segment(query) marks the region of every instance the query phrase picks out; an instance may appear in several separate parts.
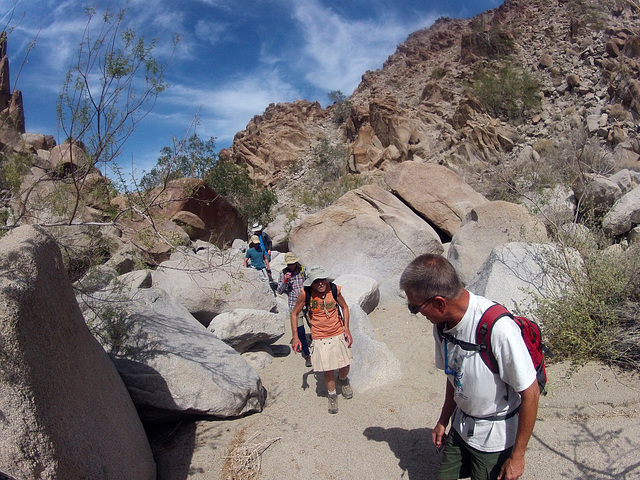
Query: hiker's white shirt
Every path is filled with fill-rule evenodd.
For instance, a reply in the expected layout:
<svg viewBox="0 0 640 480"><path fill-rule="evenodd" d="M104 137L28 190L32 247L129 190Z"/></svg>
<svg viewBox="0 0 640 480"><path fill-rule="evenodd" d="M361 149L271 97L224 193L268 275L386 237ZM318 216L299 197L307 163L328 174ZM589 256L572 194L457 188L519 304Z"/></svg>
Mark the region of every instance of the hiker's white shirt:
<svg viewBox="0 0 640 480"><path fill-rule="evenodd" d="M516 392L526 390L536 379L536 371L517 324L508 318L502 318L494 324L491 336L491 346L499 367L500 375L494 375L484 363L479 352L466 350L445 340L441 341L435 324L433 331L436 349L435 358L437 368L445 370L445 342L446 342L448 368L457 372L455 376L451 374L446 376L454 388L454 399L458 407L451 421L451 425L471 447L487 452L495 452L504 450L514 444L517 430L518 414L506 420L486 420L472 419L461 412L476 417L488 417L496 415L505 415L518 407L520 403L520 395ZM482 315L494 302L470 292L468 308L460 322L452 329L443 331L463 341L476 344L476 329Z"/></svg>

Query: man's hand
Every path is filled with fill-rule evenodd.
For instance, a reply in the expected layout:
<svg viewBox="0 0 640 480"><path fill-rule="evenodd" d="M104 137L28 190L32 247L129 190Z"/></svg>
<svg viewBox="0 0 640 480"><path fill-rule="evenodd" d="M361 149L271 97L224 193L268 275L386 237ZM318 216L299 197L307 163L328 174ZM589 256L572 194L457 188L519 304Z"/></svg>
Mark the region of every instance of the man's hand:
<svg viewBox="0 0 640 480"><path fill-rule="evenodd" d="M524 473L525 467L525 461L524 457L509 457L502 466L500 475L498 476L498 480L517 480Z"/></svg>
<svg viewBox="0 0 640 480"><path fill-rule="evenodd" d="M510 456L503 465L498 480L516 480L524 473L525 465L525 453L527 445L535 424L537 413L540 391L537 381L534 379L533 383L527 388L519 393L521 397L520 411L518 417L518 426L515 443L512 452Z"/></svg>
<svg viewBox="0 0 640 480"><path fill-rule="evenodd" d="M439 422L438 422L432 431L432 441L436 448L440 449L443 447L447 437L446 432L446 426Z"/></svg>
<svg viewBox="0 0 640 480"><path fill-rule="evenodd" d="M300 338L295 337L297 338L292 339L292 344L291 342L292 350L297 353L301 351L302 349L302 345L299 339Z"/></svg>

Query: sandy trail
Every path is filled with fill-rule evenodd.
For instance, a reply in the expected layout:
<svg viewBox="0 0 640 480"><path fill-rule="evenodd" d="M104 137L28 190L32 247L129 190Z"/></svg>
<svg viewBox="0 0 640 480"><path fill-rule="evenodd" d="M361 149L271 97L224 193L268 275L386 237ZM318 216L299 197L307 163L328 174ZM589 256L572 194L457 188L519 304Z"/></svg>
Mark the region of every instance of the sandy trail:
<svg viewBox="0 0 640 480"><path fill-rule="evenodd" d="M225 461L232 447L239 444L262 451L260 477L237 477L274 480L287 478L344 479L395 479L434 480L439 457L430 441L431 428L436 422L444 395L445 376L434 368L431 327L424 318L410 315L405 306L393 304L376 309L370 316L377 339L387 344L402 364L403 376L379 388L355 393L352 400L339 399L339 414L328 415L326 393L322 377L308 370L299 354L279 357L259 373L268 392L267 405L262 413L231 421L203 421L162 426L152 430L152 442L161 480L232 478L225 472ZM640 381L638 377L595 364L575 369L563 363L548 367L549 394L541 399L537 424L527 453L527 468L523 479L640 479ZM291 336L288 330L280 342L287 343Z"/></svg>

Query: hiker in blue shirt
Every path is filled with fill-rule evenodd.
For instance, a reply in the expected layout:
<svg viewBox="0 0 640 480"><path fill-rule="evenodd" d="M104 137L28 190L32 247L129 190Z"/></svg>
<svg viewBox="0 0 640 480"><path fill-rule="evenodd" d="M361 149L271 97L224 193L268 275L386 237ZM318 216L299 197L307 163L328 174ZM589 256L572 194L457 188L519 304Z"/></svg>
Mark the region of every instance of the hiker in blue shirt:
<svg viewBox="0 0 640 480"><path fill-rule="evenodd" d="M252 235L256 236L259 240L260 245L262 249L266 254L269 261L271 261L272 244L272 240L268 234L263 231L263 226L257 222L252 225Z"/></svg>
<svg viewBox="0 0 640 480"><path fill-rule="evenodd" d="M270 274L270 266L266 252L261 247L259 239L256 235L253 235L250 240L249 247L245 255L244 263L244 267L249 267L257 269L260 274L261 281L268 281Z"/></svg>

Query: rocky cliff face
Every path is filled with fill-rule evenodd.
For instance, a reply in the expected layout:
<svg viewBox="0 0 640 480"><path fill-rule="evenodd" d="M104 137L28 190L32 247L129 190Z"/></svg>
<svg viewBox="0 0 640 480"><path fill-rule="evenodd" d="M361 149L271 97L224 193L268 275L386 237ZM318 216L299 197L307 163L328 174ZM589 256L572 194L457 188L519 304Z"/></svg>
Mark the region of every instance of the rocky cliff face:
<svg viewBox="0 0 640 480"><path fill-rule="evenodd" d="M351 115L341 127L331 121L330 108L324 111L317 103L299 102L269 106L263 115L254 117L245 130L237 134L232 145L222 157L249 165L256 179L266 184L282 186L287 175L287 165L308 159L319 138L323 136L337 138L348 148L348 170L355 173L383 171L406 160L444 164L471 180L479 180L488 167L517 158L543 140L553 146L575 142L576 135L586 133L602 154L611 157L614 163L629 168L640 169L637 123L640 101L639 61L640 57L640 7L632 2L577 0L508 0L500 7L468 20L439 19L432 27L411 34L379 70L364 73L361 83L351 97ZM506 120L487 109L474 93L473 83L481 69L499 65L516 66L536 80L539 108L524 110L519 118Z"/></svg>
<svg viewBox="0 0 640 480"><path fill-rule="evenodd" d="M318 102L310 103L304 99L293 103L281 104L270 104L262 115L255 115L245 130L238 132L230 149L225 149L220 152L220 160L245 163L256 180L265 184L271 184L302 157L308 155L323 134L323 130L330 128L330 118Z"/></svg>

